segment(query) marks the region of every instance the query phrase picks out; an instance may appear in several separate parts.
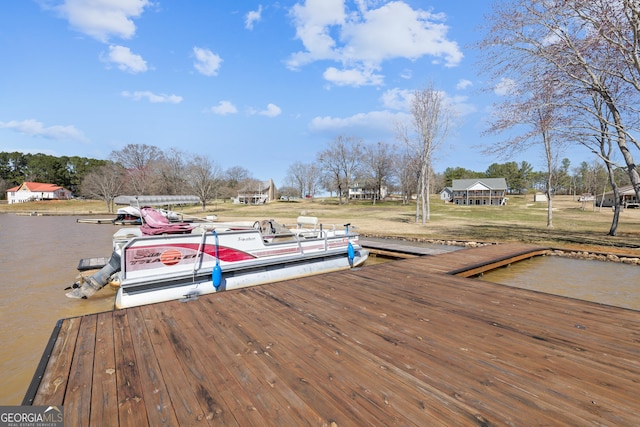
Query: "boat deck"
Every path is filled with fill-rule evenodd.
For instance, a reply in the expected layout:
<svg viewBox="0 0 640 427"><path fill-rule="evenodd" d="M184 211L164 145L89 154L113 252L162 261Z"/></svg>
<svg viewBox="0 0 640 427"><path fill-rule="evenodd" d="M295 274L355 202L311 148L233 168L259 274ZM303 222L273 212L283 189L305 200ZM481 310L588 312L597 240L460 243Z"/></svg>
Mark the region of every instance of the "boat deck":
<svg viewBox="0 0 640 427"><path fill-rule="evenodd" d="M467 266L505 262L542 249L529 246L504 244L409 259L205 296L193 301L163 303L67 319L59 322L23 404L64 405L65 425L129 425L133 426L222 425L334 426L389 425L638 425L640 408L640 312L499 285L447 274Z"/></svg>

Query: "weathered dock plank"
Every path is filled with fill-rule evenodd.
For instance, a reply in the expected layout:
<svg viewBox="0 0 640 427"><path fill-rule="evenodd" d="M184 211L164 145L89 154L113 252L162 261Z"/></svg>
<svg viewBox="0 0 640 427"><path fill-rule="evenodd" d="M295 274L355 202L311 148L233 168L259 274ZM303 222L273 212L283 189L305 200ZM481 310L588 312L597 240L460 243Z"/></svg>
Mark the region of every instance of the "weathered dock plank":
<svg viewBox="0 0 640 427"><path fill-rule="evenodd" d="M474 280L448 273L507 261L541 249L525 245L496 245L363 267L357 269L204 296L186 303L175 301L64 320L33 404L64 404L67 425L86 425L86 420L108 420L107 425L337 425L635 425L640 417L640 312Z"/></svg>
<svg viewBox="0 0 640 427"><path fill-rule="evenodd" d="M130 325L138 367L138 370L145 374L140 376L142 390L154 390L153 394L145 394L144 401L148 418L149 424L155 426L174 426L178 424L160 366L160 362L151 342L146 323L140 309L129 311Z"/></svg>
<svg viewBox="0 0 640 427"><path fill-rule="evenodd" d="M170 336L167 329L163 325L163 314L151 306L144 306L140 308L148 328L150 341L158 358L162 359L161 367L166 386L175 412L182 425L208 425L204 412L197 400L196 393L192 388L192 384L178 362L178 357L170 341Z"/></svg>
<svg viewBox="0 0 640 427"><path fill-rule="evenodd" d="M64 321L60 327L52 353L42 357L48 357L48 361L47 368L40 382L37 393L32 401L32 405L62 405L70 375L70 371L76 345L81 318L72 318Z"/></svg>
<svg viewBox="0 0 640 427"><path fill-rule="evenodd" d="M397 258L414 258L423 255L435 255L448 252L456 249L443 246L437 249L432 247L421 246L418 244L411 244L399 240L361 237L359 241L362 246L365 247L371 251L371 253L378 254L385 256L391 256Z"/></svg>
<svg viewBox="0 0 640 427"><path fill-rule="evenodd" d="M89 425L118 425L118 407L115 369L116 365L114 344L114 339L113 320L112 313L101 313L97 315L95 354L93 374L90 419Z"/></svg>
<svg viewBox="0 0 640 427"><path fill-rule="evenodd" d="M92 398L92 383L95 352L96 324L97 320L97 316L85 316L80 319L80 326L73 359L71 366L70 375L64 401L65 402L66 410L78 415L64 424L71 426L82 426L90 417Z"/></svg>
<svg viewBox="0 0 640 427"><path fill-rule="evenodd" d="M116 359L115 376L116 374L118 400L119 420L120 425L133 427L137 426L150 425L148 416L145 406L145 399L141 376L148 374L137 367L142 365L142 361L136 359L136 357L129 318L129 312L115 311L113 315L114 323L114 351ZM153 399L150 395L156 392L152 389L148 389L146 399ZM65 408L65 417L69 414L74 414Z"/></svg>

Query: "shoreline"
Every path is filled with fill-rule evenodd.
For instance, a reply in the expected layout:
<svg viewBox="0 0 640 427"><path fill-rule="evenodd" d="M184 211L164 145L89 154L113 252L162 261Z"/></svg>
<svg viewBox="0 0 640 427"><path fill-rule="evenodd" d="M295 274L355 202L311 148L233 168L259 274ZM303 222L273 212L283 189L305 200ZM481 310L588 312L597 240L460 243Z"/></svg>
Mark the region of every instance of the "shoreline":
<svg viewBox="0 0 640 427"><path fill-rule="evenodd" d="M632 265L640 265L640 256L630 256L626 254L618 253L611 251L597 251L577 250L555 247L549 247L545 255L569 258L629 264ZM389 239L419 243L424 243L437 245L456 246L467 248L479 247L499 244L505 242L482 242L458 240L429 239L411 238L392 236L362 234L363 237L368 237L380 239Z"/></svg>
<svg viewBox="0 0 640 427"><path fill-rule="evenodd" d="M370 203L353 201L342 205L331 199L314 199L295 202L274 202L263 205L235 205L218 200L209 202L205 211L199 206L181 206L175 212L186 217L201 217L215 215L223 222L261 218L274 218L283 223L295 223L295 218L300 215L318 216L325 224L342 224L354 221L354 229L364 236L465 247L512 242L526 243L549 248L551 255L640 265L640 209L626 209L615 236L608 235L612 213L608 210L586 210L570 196L555 196L554 201L554 227L546 227L546 210L541 204L531 203L526 196L515 196L510 199L510 205L498 208L478 208L439 203L436 199L432 199L431 219L425 224L415 223L415 206L388 202ZM83 216L97 218L113 218L116 214L107 211L104 202L95 200L69 200L63 201L31 202L18 205L0 204L0 213L11 213L21 216Z"/></svg>

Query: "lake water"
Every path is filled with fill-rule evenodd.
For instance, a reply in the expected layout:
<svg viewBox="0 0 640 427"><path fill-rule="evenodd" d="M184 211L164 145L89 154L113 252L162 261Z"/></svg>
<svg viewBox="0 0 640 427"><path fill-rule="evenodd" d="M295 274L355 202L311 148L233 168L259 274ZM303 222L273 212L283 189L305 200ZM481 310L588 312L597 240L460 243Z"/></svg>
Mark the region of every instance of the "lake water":
<svg viewBox="0 0 640 427"><path fill-rule="evenodd" d="M599 261L576 259L554 256L544 256L518 262L505 267L490 271L478 278L482 280L527 289L637 310L640 310L640 266L627 264Z"/></svg>
<svg viewBox="0 0 640 427"><path fill-rule="evenodd" d="M73 283L78 273L76 268L81 258L109 256L111 252L111 236L119 228L111 225L78 224L73 216L19 216L12 214L0 214L0 288L2 292L0 299L0 351L0 405L17 405L21 403L45 347L57 320L89 313L96 313L112 309L115 292L109 287L102 290L89 300L71 300L66 297L64 288Z"/></svg>
<svg viewBox="0 0 640 427"><path fill-rule="evenodd" d="M112 310L115 291L108 286L88 300L71 300L66 298L64 288L73 283L78 273L76 267L81 258L109 256L111 251L111 236L119 228L111 225L78 224L75 216L19 216L11 214L0 214L0 308L0 405L20 405L56 322L60 319ZM485 274L483 279L503 283L625 307L640 309L639 281L640 267L620 264L576 260L554 257L540 257ZM528 281L519 282L522 277Z"/></svg>

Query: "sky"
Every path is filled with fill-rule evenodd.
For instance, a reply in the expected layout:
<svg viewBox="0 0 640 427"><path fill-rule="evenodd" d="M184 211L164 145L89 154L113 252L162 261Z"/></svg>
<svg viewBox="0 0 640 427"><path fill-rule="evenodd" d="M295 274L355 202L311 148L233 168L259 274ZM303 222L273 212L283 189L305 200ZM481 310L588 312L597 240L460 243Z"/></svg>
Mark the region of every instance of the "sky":
<svg viewBox="0 0 640 427"><path fill-rule="evenodd" d="M483 35L479 27L490 10L491 0L311 0L263 2L257 1L133 0L25 0L0 2L0 151L109 159L110 154L130 144L143 144L207 156L223 169L241 165L256 179L274 179L276 186L284 185L288 167L296 162L310 163L338 136L361 138L366 145L380 141L397 145L395 123L409 118L408 107L411 93L432 84L440 92L456 116L451 131L433 159L437 173L451 166L484 172L491 163L526 160L537 170L545 170L542 156L531 150L514 159L498 159L480 155L478 146L490 145L502 137L482 137L492 106L500 95L486 90L473 46ZM579 157L572 165L588 159Z"/></svg>

